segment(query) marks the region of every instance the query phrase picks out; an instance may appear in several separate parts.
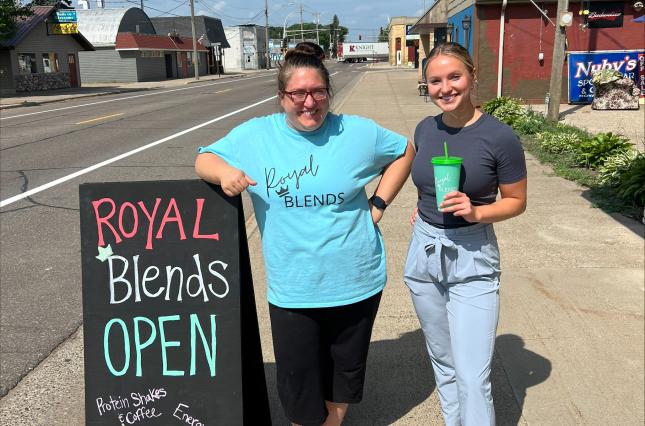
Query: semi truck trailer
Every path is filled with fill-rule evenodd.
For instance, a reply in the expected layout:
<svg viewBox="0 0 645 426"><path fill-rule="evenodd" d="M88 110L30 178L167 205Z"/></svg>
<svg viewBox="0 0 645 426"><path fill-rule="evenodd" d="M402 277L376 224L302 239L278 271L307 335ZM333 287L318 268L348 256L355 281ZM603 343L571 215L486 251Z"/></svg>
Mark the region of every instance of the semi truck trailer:
<svg viewBox="0 0 645 426"><path fill-rule="evenodd" d="M370 61L387 60L389 56L388 42L345 42L343 43L338 43L337 54L337 60L340 62L364 62L370 60Z"/></svg>

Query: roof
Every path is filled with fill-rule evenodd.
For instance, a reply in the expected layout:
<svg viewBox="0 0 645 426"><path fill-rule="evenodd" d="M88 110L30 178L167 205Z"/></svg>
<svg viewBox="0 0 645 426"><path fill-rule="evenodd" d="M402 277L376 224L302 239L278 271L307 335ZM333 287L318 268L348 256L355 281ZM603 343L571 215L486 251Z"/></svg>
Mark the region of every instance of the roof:
<svg viewBox="0 0 645 426"><path fill-rule="evenodd" d="M52 6L32 6L33 16L18 18L16 22L16 32L11 39L0 40L0 48L7 49L13 49L18 45L39 25L45 22L51 14L55 12L56 8ZM79 28L79 33L69 35L73 38L86 50L95 50L93 46L83 35ZM60 37L58 34L56 37Z"/></svg>
<svg viewBox="0 0 645 426"><path fill-rule="evenodd" d="M116 44L117 34L121 32L135 32L147 34L156 34L155 29L147 14L137 7L129 8L107 9L100 8L92 9L77 9L79 31L84 34L91 43L98 47L114 46Z"/></svg>
<svg viewBox="0 0 645 426"><path fill-rule="evenodd" d="M410 33L420 34L429 32L435 28L439 27L439 28L447 26L447 12L448 0L436 0L433 4L415 24L410 28Z"/></svg>
<svg viewBox="0 0 645 426"><path fill-rule="evenodd" d="M419 18L417 17L397 16L399 17L392 17L389 22L388 25L388 29L395 25L406 25L413 24L417 22Z"/></svg>
<svg viewBox="0 0 645 426"><path fill-rule="evenodd" d="M193 47L192 38L184 37L171 37L163 35L156 35L133 33L118 33L116 40L116 50L153 50L176 51L193 51ZM206 52L209 50L198 42L196 50Z"/></svg>
<svg viewBox="0 0 645 426"><path fill-rule="evenodd" d="M496 5L498 4L500 5L504 2L501 0L475 0L475 4L480 5L478 4L487 5ZM507 0L507 3L510 4L531 3L531 1L529 0ZM543 0L539 3L557 3L557 0ZM589 0L590 2L593 1L598 1L596 0Z"/></svg>
<svg viewBox="0 0 645 426"><path fill-rule="evenodd" d="M207 47L214 44L219 43L223 49L230 47L225 35L221 20L213 17L200 15L195 17L195 28L197 39L202 37L202 43ZM192 30L189 16L182 16L178 17L153 17L151 20L158 34L169 34L176 31L180 36L192 37Z"/></svg>

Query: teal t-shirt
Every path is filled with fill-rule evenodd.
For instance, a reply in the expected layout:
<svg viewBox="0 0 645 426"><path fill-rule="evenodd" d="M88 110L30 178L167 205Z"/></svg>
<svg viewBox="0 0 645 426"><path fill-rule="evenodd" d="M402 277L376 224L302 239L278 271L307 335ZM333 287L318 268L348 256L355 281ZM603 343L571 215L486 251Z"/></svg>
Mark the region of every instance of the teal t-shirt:
<svg viewBox="0 0 645 426"><path fill-rule="evenodd" d="M271 304L287 308L306 308L340 306L358 302L382 291L386 281L385 257L382 237L378 228L373 224L364 187L389 164L404 153L407 143L406 138L381 127L371 120L356 116L328 114L322 127L312 132L299 132L288 126L284 112L250 120L235 128L223 138L198 151L214 153L255 180L257 185L248 187L262 239L268 286L268 299Z"/></svg>

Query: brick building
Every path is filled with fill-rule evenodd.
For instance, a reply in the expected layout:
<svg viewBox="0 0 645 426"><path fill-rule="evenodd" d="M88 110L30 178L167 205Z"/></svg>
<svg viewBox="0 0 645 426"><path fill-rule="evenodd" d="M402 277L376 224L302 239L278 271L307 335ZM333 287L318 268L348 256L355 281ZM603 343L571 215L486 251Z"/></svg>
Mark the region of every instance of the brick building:
<svg viewBox="0 0 645 426"><path fill-rule="evenodd" d="M393 65L419 68L419 34L408 34L409 29L418 21L418 17L403 17L392 17L388 25L389 50L390 48L389 63Z"/></svg>

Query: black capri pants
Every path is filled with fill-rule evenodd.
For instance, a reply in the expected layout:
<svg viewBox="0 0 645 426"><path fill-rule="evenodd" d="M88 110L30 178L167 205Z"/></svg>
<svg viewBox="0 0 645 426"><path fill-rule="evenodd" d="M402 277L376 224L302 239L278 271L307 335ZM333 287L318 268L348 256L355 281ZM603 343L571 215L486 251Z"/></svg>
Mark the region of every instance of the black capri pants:
<svg viewBox="0 0 645 426"><path fill-rule="evenodd" d="M279 397L286 415L291 422L306 426L320 426L328 416L325 401L341 403L357 403L362 399L367 357L372 330L382 293L380 292L364 300L353 304L327 308L281 308L269 303L269 308L277 373L277 385Z"/></svg>

